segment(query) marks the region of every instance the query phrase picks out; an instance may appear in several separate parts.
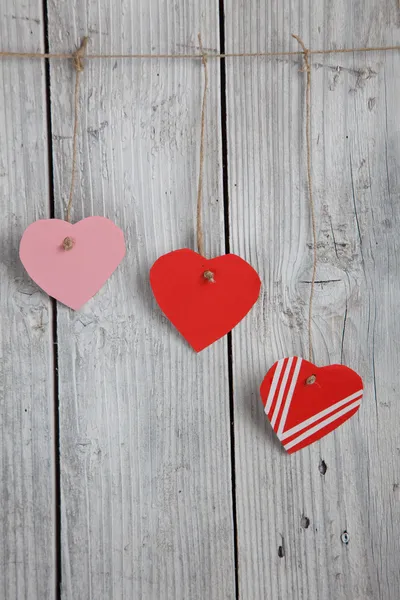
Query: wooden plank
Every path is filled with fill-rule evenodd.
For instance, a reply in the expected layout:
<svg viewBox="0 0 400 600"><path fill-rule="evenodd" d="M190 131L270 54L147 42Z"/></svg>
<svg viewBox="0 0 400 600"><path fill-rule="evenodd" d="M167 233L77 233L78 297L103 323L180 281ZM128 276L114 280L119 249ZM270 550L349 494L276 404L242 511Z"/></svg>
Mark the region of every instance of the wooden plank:
<svg viewBox="0 0 400 600"><path fill-rule="evenodd" d="M307 354L307 307L312 260L312 243L307 196L304 125L304 79L299 58L227 60L230 222L232 251L240 254L257 268L264 283L262 298L249 317L233 333L233 355L239 562L239 593L241 600L274 599L391 599L398 596L400 577L398 565L400 530L399 505L400 454L398 389L400 264L398 251L400 227L397 205L400 191L397 165L400 148L398 109L400 56L397 52L313 57L312 128L314 186L317 210L319 263L316 292L313 331L316 360L321 365L342 361L362 374L365 384L365 397L358 416L314 446L290 457L283 452L264 416L258 386L275 360L284 356ZM241 5L226 0L226 51L280 51L298 48L290 33L298 33L312 48L400 44L398 7L395 2L366 1L362 6L338 0L329 3L267 2L252 0ZM351 535L347 546L340 541L344 529Z"/></svg>
<svg viewBox="0 0 400 600"><path fill-rule="evenodd" d="M202 75L201 61L169 61L89 60L83 74L78 182L72 220L95 214L109 216L126 232L127 256L119 269L97 295L77 314L59 305L58 314L62 520L62 598L148 598L217 599L234 597L233 533L226 339L197 356L161 315L152 296L148 281L149 267L160 254L181 247L194 247L196 187L197 183ZM218 14L215 2L208 1L201 6L181 0L171 3L146 0L126 2L118 6L92 1L48 5L51 51L70 51L84 34L91 36L89 51L96 53L194 51L198 31L202 31L204 47L215 48L218 44ZM223 205L221 188L219 64L213 62L210 66L210 92L207 116L207 146L204 219L207 251L213 256L223 251ZM52 112L57 216L62 216L70 180L73 76L70 63L52 62Z"/></svg>
<svg viewBox="0 0 400 600"><path fill-rule="evenodd" d="M0 476L1 536L0 551L0 597L5 600L54 598L55 589L54 448L52 329L52 313L50 301L30 280L18 258L19 241L25 228L36 219L49 217L48 160L44 61L21 61L5 58L0 61L0 87L2 91L0 114L1 143L0 148L0 277L0 446L2 465ZM2 17L0 21L0 45L2 50L34 52L43 50L42 3L38 0L27 5L11 0L5 0L2 4Z"/></svg>

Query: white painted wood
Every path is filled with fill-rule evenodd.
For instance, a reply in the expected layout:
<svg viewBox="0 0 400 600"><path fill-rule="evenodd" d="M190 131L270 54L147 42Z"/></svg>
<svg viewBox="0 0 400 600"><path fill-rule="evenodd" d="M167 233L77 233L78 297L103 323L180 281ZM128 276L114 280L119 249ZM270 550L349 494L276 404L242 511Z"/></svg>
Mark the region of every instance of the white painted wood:
<svg viewBox="0 0 400 600"><path fill-rule="evenodd" d="M160 254L181 247L194 247L202 78L201 61L150 61L106 60L89 62L82 77L81 120L78 181L72 219L98 214L112 218L126 233L127 257L106 286L78 313L58 306L58 328L62 510L62 595L63 599L209 599L234 598L233 530L226 338L197 356L160 313L149 289L149 268ZM49 28L51 51L70 51L86 33L91 37L89 52L191 52L197 45L197 33L202 30L204 47L218 47L218 14L216 2L190 3L182 0L172 3L142 0L117 4L92 1L49 3ZM207 143L204 221L207 251L214 256L223 252L223 207L221 185L219 63L210 63L210 92L207 116ZM62 216L70 180L73 76L69 64L53 61L51 73L56 215Z"/></svg>
<svg viewBox="0 0 400 600"><path fill-rule="evenodd" d="M257 267L264 282L263 298L233 334L237 505L240 599L394 600L399 590L400 461L398 377L399 220L397 206L400 194L397 170L400 142L398 112L400 55L376 53L313 57L313 169L318 221L319 279L315 301L314 342L319 365L343 361L363 375L367 390L359 414L334 434L291 458L284 454L265 419L257 390L265 372L278 357L306 351L306 316L312 251L306 192L304 130L304 81L297 58L227 60L231 248ZM62 503L62 598L89 598L235 598L234 576L226 339L196 357L160 314L148 288L148 269L157 256L171 249L194 244L195 206L202 72L197 61L91 62L83 75L81 143L74 219L96 213L112 217L126 232L129 254L105 288L78 314L58 305ZM44 63L6 60L0 63L2 144L0 149L1 255L0 403L2 466L0 484L2 523L0 551L0 598L53 599L55 587L53 363L51 302L29 280L16 257L21 233L32 220L49 215ZM295 49L290 33L300 33L311 47L400 44L398 6L373 0L353 6L343 0L315 4L226 1L227 51ZM199 29L208 48L218 47L218 14L215 2L196 8L193 3L131 2L113 8L88 0L82 4L48 3L51 50L69 50L89 32L92 52L193 50ZM207 140L205 225L210 256L223 252L223 216L221 186L219 65L210 61L211 94L207 119ZM54 61L52 69L52 115L57 216L61 216L70 181L73 76L70 64ZM0 28L1 49L43 50L42 5L5 0ZM347 547L340 540L344 529L351 535Z"/></svg>
<svg viewBox="0 0 400 600"><path fill-rule="evenodd" d="M44 64L40 61L17 61L5 58L0 61L0 129L1 133L0 158L0 436L1 467L0 474L0 504L1 508L0 545L0 597L4 600L42 600L55 598L54 514L54 431L52 339L52 315L50 301L30 280L18 258L19 241L24 230L34 219L47 217L49 212L47 133ZM28 4L11 0L3 0L1 5L0 44L2 50L43 51L42 3L36 0Z"/></svg>
<svg viewBox="0 0 400 600"><path fill-rule="evenodd" d="M265 282L261 301L233 334L236 462L239 556L239 593L241 599L390 600L398 597L400 536L400 454L398 390L400 264L398 254L400 223L398 214L400 137L398 113L400 54L392 52L313 57L312 122L314 191L317 206L319 263L317 279L328 283L317 284L313 330L316 360L321 365L342 361L363 375L366 391L359 415L317 444L292 456L285 455L264 416L258 388L267 370L280 357L307 352L306 314L312 258L312 244L307 199L304 126L304 76L298 72L302 62L292 58L227 60L229 170L231 249L251 262ZM289 34L298 32L312 48L400 44L398 4L370 0L361 4L338 0L328 3L302 3L295 0L279 2L253 0L243 3L226 0L226 51L277 51L297 48ZM347 530L351 539L347 546L341 542L342 531Z"/></svg>

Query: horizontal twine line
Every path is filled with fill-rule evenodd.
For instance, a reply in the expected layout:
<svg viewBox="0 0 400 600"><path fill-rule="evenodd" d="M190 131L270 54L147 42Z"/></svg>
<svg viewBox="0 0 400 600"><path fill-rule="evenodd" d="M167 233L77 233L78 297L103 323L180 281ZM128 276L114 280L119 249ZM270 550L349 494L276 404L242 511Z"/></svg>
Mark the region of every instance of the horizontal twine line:
<svg viewBox="0 0 400 600"><path fill-rule="evenodd" d="M89 54L85 55L85 59L183 59L197 59L202 60L205 53L208 60L213 59L218 59L248 57L248 58L265 57L296 56L303 55L303 51L283 51L281 52L258 52L228 53L216 54L212 52L183 54ZM43 59L69 59L74 60L75 53L36 53L0 51L0 58ZM383 52L400 50L400 46L388 46L384 47L371 47L345 48L322 50L308 50L308 54L313 55L335 54L359 52Z"/></svg>

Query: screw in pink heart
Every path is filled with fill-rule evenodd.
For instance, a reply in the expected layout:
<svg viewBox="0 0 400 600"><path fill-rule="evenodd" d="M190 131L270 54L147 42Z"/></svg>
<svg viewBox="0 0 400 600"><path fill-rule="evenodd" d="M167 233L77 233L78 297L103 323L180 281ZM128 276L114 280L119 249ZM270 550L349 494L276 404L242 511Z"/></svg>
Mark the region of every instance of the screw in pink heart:
<svg viewBox="0 0 400 600"><path fill-rule="evenodd" d="M197 353L230 332L246 315L258 299L261 285L260 278L252 266L238 256L231 254L210 259L205 258L203 229L202 224L202 192L204 157L205 120L208 79L207 56L204 52L201 37L199 33L199 42L204 73L204 85L201 116L200 151L200 160L197 199L197 240L198 254L190 249L182 249L167 253L157 259L150 271L150 282L153 293L162 311Z"/></svg>
<svg viewBox="0 0 400 600"><path fill-rule="evenodd" d="M296 356L278 360L267 373L261 385L260 391L265 413L269 419L272 427L288 453L293 453L320 439L341 425L358 411L363 394L363 385L361 377L353 370L343 365L332 365L319 368L313 364L312 331L313 302L317 265L317 239L311 163L311 74L310 53L299 36L293 36L303 48L304 66L302 71L306 73L306 134L308 191L312 225L313 249L313 264L308 314L308 331L309 361Z"/></svg>
<svg viewBox="0 0 400 600"><path fill-rule="evenodd" d="M110 220L104 217L89 217L71 225L71 214L76 174L78 128L79 124L79 96L80 76L84 69L83 59L85 55L88 38L84 37L79 49L71 55L76 72L74 99L74 118L72 164L71 182L65 220L55 219L40 220L33 223L25 230L20 243L20 259L31 278L49 295L76 311L98 292L120 263L125 255L125 244L123 232Z"/></svg>

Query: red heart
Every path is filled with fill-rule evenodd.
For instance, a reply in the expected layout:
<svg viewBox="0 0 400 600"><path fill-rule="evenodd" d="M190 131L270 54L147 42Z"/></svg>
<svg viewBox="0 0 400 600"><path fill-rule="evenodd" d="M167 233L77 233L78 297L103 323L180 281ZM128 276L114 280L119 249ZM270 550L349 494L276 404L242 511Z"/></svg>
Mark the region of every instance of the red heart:
<svg viewBox="0 0 400 600"><path fill-rule="evenodd" d="M338 427L356 413L360 405L363 394L363 385L361 377L347 366L337 364L319 368L304 359L297 357L283 358L274 364L263 380L260 390L266 413L275 432L288 453L296 452L323 437Z"/></svg>
<svg viewBox="0 0 400 600"><path fill-rule="evenodd" d="M30 277L48 294L76 311L98 291L118 266L125 254L125 245L123 233L113 222L104 217L97 216L86 218L74 224L58 219L39 220L31 224L25 231L20 243L20 258Z"/></svg>
<svg viewBox="0 0 400 600"><path fill-rule="evenodd" d="M233 254L229 254L209 260L189 249L181 249L161 256L153 265L150 272L150 283L156 299L162 311L194 349L199 352L232 330L249 311L258 298L261 282L257 272L243 259Z"/></svg>

